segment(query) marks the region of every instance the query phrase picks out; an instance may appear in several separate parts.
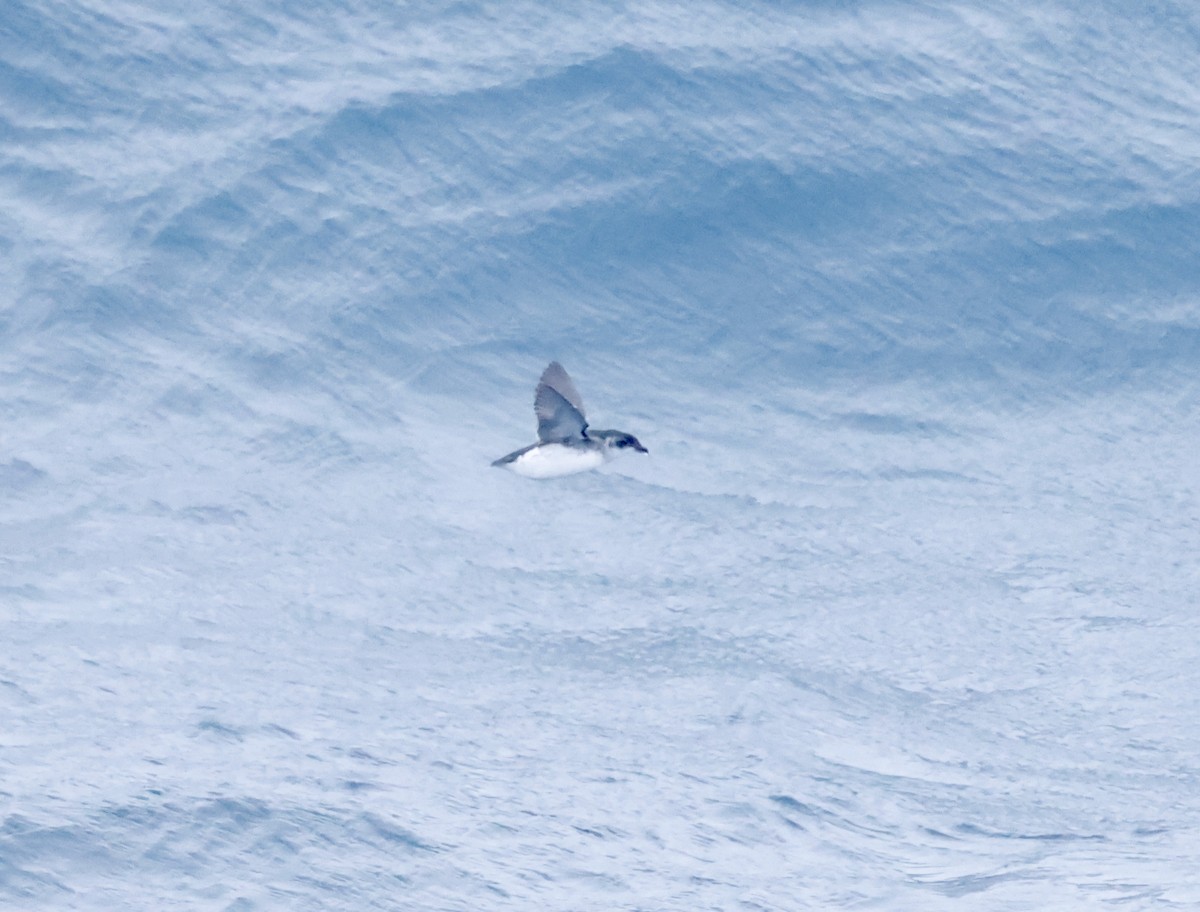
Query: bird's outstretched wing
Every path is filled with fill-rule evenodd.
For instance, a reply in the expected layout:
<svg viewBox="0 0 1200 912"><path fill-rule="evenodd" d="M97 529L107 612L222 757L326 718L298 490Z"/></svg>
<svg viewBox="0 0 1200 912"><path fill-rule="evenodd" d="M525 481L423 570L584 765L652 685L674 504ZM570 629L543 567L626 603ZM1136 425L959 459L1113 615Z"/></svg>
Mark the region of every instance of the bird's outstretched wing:
<svg viewBox="0 0 1200 912"><path fill-rule="evenodd" d="M559 362L553 361L548 366L541 376L539 385L548 386L557 392L582 416L586 415L581 397L568 374Z"/></svg>
<svg viewBox="0 0 1200 912"><path fill-rule="evenodd" d="M538 420L538 436L541 441L560 441L585 438L587 425L581 398L573 383L563 367L556 360L548 366L542 375L535 394L535 410Z"/></svg>

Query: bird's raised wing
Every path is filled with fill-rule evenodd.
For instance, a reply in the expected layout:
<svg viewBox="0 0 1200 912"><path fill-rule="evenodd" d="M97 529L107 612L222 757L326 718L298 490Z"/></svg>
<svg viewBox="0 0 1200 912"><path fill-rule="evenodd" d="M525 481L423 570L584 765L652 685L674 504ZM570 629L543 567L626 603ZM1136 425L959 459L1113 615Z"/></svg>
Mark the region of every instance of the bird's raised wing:
<svg viewBox="0 0 1200 912"><path fill-rule="evenodd" d="M581 397L566 372L558 362L552 362L543 373L535 393L535 410L538 420L538 435L540 441L558 441L584 438L587 427Z"/></svg>
<svg viewBox="0 0 1200 912"><path fill-rule="evenodd" d="M559 362L553 361L548 366L541 376L539 385L544 385L550 387L558 393L582 416L586 415L581 397L568 374Z"/></svg>

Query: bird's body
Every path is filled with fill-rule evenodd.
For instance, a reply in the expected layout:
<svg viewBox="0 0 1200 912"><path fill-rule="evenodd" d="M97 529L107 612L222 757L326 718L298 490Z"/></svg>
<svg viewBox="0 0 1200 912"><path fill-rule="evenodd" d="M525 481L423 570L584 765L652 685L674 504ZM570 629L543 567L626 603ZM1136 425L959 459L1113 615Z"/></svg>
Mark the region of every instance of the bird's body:
<svg viewBox="0 0 1200 912"><path fill-rule="evenodd" d="M606 461L601 448L597 446L570 445L562 443L540 443L526 447L496 461L492 465L501 466L526 477L541 479L557 477L595 469Z"/></svg>
<svg viewBox="0 0 1200 912"><path fill-rule="evenodd" d="M541 479L564 476L594 469L615 457L619 451L630 448L643 453L648 452L634 436L614 430L589 430L584 415L582 401L569 376L558 362L552 362L543 373L535 393L535 412L538 418L539 442L511 453L493 462L493 466L503 467L526 477Z"/></svg>

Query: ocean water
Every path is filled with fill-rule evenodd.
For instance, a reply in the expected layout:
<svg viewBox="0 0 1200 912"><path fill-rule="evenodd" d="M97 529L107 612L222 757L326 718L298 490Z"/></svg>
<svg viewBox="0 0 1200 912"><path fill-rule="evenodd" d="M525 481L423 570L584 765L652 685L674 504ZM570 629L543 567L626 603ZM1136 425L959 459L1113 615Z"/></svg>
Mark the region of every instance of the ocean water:
<svg viewBox="0 0 1200 912"><path fill-rule="evenodd" d="M1200 259L1200 12L1188 3L885 2L556 4L524 2L6 0L0 21L0 908L17 910L1011 910L1200 908ZM537 483L489 467L490 460L534 440L533 384L551 358L572 372L595 425L632 431L651 449L585 475Z"/></svg>

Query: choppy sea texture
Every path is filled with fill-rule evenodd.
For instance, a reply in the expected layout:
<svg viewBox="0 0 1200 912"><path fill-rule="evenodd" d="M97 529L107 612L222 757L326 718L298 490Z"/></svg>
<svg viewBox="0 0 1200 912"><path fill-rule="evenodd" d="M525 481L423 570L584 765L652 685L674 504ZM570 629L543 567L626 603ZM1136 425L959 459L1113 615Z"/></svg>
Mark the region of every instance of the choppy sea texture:
<svg viewBox="0 0 1200 912"><path fill-rule="evenodd" d="M508 4L11 2L0 16L0 899L11 909L409 910L1186 909L1200 904L1194 861L1200 854L1200 497L1200 269L1200 15L1188 4L1088 3ZM567 364L597 426L631 430L652 450L598 473L538 484L489 468L490 460L533 440L532 386L550 358Z"/></svg>

